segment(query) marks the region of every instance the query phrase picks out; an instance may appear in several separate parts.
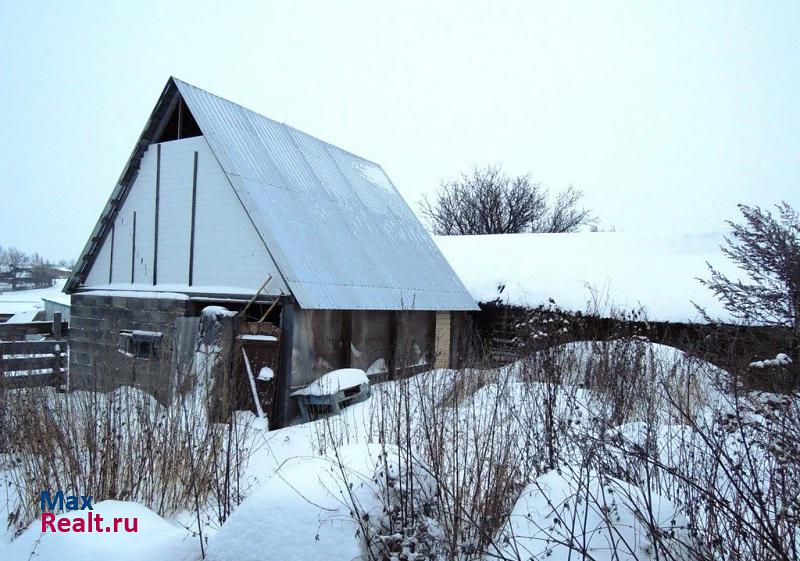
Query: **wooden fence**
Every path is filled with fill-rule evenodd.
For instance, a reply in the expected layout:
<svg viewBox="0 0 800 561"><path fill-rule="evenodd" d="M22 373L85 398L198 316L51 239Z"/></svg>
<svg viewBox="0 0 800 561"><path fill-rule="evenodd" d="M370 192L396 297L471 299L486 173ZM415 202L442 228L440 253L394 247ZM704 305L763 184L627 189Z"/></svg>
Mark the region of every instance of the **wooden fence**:
<svg viewBox="0 0 800 561"><path fill-rule="evenodd" d="M61 321L61 313L55 313L53 322L37 322L14 324L0 324L0 389L10 389L51 386L61 389L66 384L67 352L67 324ZM32 341L26 340L26 335L44 335L47 339Z"/></svg>

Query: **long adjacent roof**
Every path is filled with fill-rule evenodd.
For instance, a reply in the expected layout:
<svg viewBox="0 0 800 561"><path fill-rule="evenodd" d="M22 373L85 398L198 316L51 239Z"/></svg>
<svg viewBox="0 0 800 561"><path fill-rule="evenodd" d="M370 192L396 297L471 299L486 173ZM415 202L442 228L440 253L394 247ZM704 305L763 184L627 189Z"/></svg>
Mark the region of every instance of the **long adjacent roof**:
<svg viewBox="0 0 800 561"><path fill-rule="evenodd" d="M613 317L621 312L641 309L646 319L655 321L690 322L704 321L694 304L703 307L710 317L728 322L732 319L720 301L696 279L708 275L707 262L733 279L742 277L743 272L721 254L720 246L725 244L723 232L650 231L646 232L583 232L563 234L515 234L435 237L435 241L475 298L485 303L499 298L506 304L533 307L547 304L550 298L563 309Z"/></svg>
<svg viewBox="0 0 800 561"><path fill-rule="evenodd" d="M478 306L382 168L374 163L179 80L171 78L103 215L111 214L121 191L136 173L128 168L138 166L137 153L148 144L169 106L180 96L188 107L300 306L309 309L365 309L472 310ZM102 216L66 290L74 290L80 280L81 264L89 262L102 237Z"/></svg>

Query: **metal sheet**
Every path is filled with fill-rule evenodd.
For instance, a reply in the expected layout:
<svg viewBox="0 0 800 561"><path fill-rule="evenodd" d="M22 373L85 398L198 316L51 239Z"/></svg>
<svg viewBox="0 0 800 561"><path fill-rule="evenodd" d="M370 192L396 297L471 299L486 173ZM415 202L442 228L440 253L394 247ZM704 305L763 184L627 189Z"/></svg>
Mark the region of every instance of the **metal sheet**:
<svg viewBox="0 0 800 561"><path fill-rule="evenodd" d="M300 306L307 309L438 310L477 310L475 302L412 211L379 165L176 79L176 85L257 228L263 237Z"/></svg>

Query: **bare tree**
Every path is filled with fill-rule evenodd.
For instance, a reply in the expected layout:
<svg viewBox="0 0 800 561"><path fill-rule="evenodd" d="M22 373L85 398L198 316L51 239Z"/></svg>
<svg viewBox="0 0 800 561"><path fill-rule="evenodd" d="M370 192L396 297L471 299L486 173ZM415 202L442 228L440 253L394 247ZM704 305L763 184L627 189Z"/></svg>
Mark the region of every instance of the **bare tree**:
<svg viewBox="0 0 800 561"><path fill-rule="evenodd" d="M425 196L420 203L421 211L435 235L458 235L536 232L569 232L577 230L580 226L593 223L595 219L589 211L578 206L583 193L572 186L556 195L551 203L548 199L548 191L539 184L532 181L529 174L509 178L499 166L474 167L470 174L463 173L458 179L443 181L432 202Z"/></svg>
<svg viewBox="0 0 800 561"><path fill-rule="evenodd" d="M800 215L786 202L776 205L777 216L756 206L738 205L745 220L745 224L728 223L732 229L732 235L725 238L726 245L721 248L724 255L738 265L748 276L750 281L732 280L709 264L710 279L697 279L711 290L733 317L744 322L758 323L787 329L791 335L795 356L800 346ZM709 320L703 308L697 308Z"/></svg>
<svg viewBox="0 0 800 561"><path fill-rule="evenodd" d="M54 265L46 260L40 255L38 253L34 253L29 259L29 276L31 280L37 288L44 288L52 286L55 276Z"/></svg>
<svg viewBox="0 0 800 561"><path fill-rule="evenodd" d="M75 260L73 259L63 259L57 262L58 267L62 267L68 269L73 269L75 264Z"/></svg>
<svg viewBox="0 0 800 561"><path fill-rule="evenodd" d="M12 290L16 290L20 279L20 273L29 263L29 256L14 247L10 247L0 252L0 280L1 280L11 285Z"/></svg>
<svg viewBox="0 0 800 561"><path fill-rule="evenodd" d="M531 230L535 232L565 233L577 231L582 225L590 225L597 221L588 210L579 206L584 193L570 185L567 189L557 194L550 204L546 213L533 222Z"/></svg>

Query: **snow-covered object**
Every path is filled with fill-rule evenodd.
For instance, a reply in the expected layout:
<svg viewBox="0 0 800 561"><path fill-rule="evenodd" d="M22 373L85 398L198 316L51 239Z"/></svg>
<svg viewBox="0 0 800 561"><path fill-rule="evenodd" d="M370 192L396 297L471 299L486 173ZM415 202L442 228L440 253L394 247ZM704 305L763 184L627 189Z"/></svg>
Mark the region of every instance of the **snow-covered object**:
<svg viewBox="0 0 800 561"><path fill-rule="evenodd" d="M176 292L167 292L147 290L113 290L99 289L97 290L91 290L80 293L85 295L119 297L132 298L157 299L163 299L184 301L189 300L189 296L185 294ZM129 288L137 285L119 285ZM139 285L142 286L152 289L152 285ZM166 287L161 287L166 290Z"/></svg>
<svg viewBox="0 0 800 561"><path fill-rule="evenodd" d="M67 532L61 533L41 532L41 523L38 519L18 538L6 546L0 545L0 559L18 560L31 559L70 561L83 561L87 559L105 559L118 561L193 561L200 558L200 544L198 538L192 538L186 530L163 519L154 512L138 503L111 500L94 503L92 513L103 517L102 524L111 523L115 517L137 519L137 533L120 532L84 533ZM56 521L61 518L86 518L87 511L74 511L56 517Z"/></svg>
<svg viewBox="0 0 800 561"><path fill-rule="evenodd" d="M157 339L163 336L163 332L140 330L132 330L131 333L134 337L146 338Z"/></svg>
<svg viewBox="0 0 800 561"><path fill-rule="evenodd" d="M260 381L269 381L275 378L274 371L269 367L265 366L260 369L257 379Z"/></svg>
<svg viewBox="0 0 800 561"><path fill-rule="evenodd" d="M367 558L364 544L358 526L351 513L354 507L351 495L365 512L378 512L383 510L370 476L374 473L380 458L381 448L377 445L357 445L343 447L337 451L343 470L334 456L312 458L300 457L287 460L272 477L237 508L215 536L210 540L207 556L208 561L303 561L317 559L346 560Z"/></svg>
<svg viewBox="0 0 800 561"><path fill-rule="evenodd" d="M641 490L622 481L567 466L566 469L550 471L525 488L513 509L509 520L495 539L501 558L562 560L586 558L601 560L636 561L659 558L648 538L648 525L643 521L651 519L663 533L665 543L673 535L672 558L681 558L681 541L686 539L685 531L686 521L670 501L653 493L645 497Z"/></svg>
<svg viewBox="0 0 800 561"><path fill-rule="evenodd" d="M270 335L260 335L246 334L240 336L241 340L250 341L277 342L277 337Z"/></svg>
<svg viewBox="0 0 800 561"><path fill-rule="evenodd" d="M28 323L33 322L38 314L40 313L41 309L35 309L16 313L5 322L11 324L24 323Z"/></svg>
<svg viewBox="0 0 800 561"><path fill-rule="evenodd" d="M385 359L381 358L374 361L368 368L366 372L368 376L385 373L389 370L388 369Z"/></svg>
<svg viewBox="0 0 800 561"><path fill-rule="evenodd" d="M750 362L749 367L755 369L761 369L773 367L788 366L793 363L792 359L784 353L778 353L774 359L769 359Z"/></svg>
<svg viewBox="0 0 800 561"><path fill-rule="evenodd" d="M291 394L295 396L302 395L311 395L315 396L332 395L342 390L369 383L366 373L363 370L351 368L335 370L325 374L305 388L294 392Z"/></svg>
<svg viewBox="0 0 800 561"><path fill-rule="evenodd" d="M696 280L707 274L706 261L733 278L742 273L719 252L724 241L723 232L696 233L678 232L581 232L564 234L515 234L435 237L435 241L475 299L481 302L493 301L499 297L508 304L536 307L553 298L560 307L572 311L586 311L597 304L599 314L608 314L611 307L626 310L643 308L649 319L659 321L702 321L692 302L704 307L712 318L729 319L729 315L714 295Z"/></svg>
<svg viewBox="0 0 800 561"><path fill-rule="evenodd" d="M202 316L207 317L232 317L236 315L236 312L227 309L227 308L220 306L208 306L202 309Z"/></svg>

